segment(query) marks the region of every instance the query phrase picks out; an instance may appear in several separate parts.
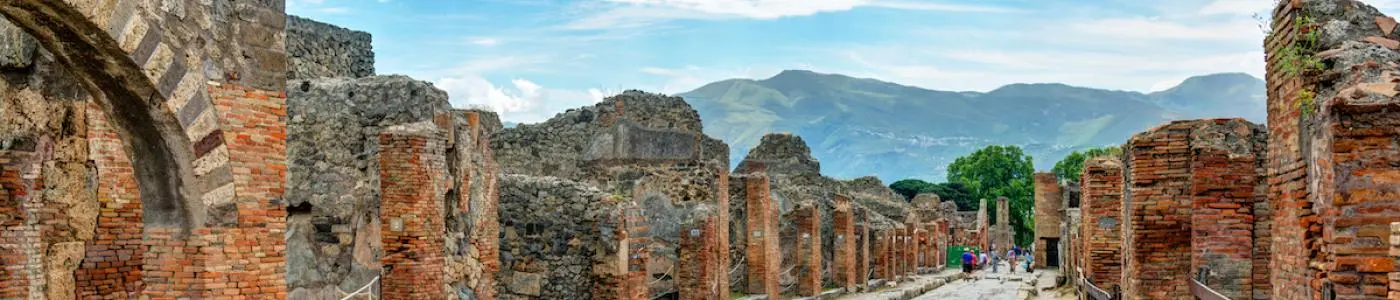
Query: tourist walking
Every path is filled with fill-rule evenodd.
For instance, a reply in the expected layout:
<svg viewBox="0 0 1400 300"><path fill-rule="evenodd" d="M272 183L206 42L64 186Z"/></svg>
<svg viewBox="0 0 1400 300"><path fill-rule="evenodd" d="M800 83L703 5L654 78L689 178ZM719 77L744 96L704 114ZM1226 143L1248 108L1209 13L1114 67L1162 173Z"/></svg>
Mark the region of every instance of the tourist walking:
<svg viewBox="0 0 1400 300"><path fill-rule="evenodd" d="M974 262L974 257L971 252L970 248L965 248L961 257L963 274L964 273L970 276L971 275Z"/></svg>
<svg viewBox="0 0 1400 300"><path fill-rule="evenodd" d="M1009 267L1009 273L1015 273L1016 263L1016 258L1017 252L1016 254L1014 247L1013 249L1009 249L1007 252L1008 263Z"/></svg>

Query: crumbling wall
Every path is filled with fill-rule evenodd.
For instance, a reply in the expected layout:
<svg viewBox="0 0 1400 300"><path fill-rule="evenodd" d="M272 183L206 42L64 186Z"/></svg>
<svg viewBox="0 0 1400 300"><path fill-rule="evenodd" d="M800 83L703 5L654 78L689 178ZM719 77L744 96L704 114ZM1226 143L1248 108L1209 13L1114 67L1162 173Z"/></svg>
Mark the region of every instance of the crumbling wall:
<svg viewBox="0 0 1400 300"><path fill-rule="evenodd" d="M327 78L308 80L294 80L288 83L288 174L286 200L289 207L287 277L290 297L312 299L338 299L339 295L359 289L381 273L380 258L383 254L379 217L381 197L379 133L385 128L400 125L449 119L450 109L446 93L424 82L398 75L360 78ZM449 128L441 128L441 138L445 139Z"/></svg>
<svg viewBox="0 0 1400 300"><path fill-rule="evenodd" d="M447 139L431 121L393 126L385 129L378 135L381 196L379 214L381 238L383 253L379 260L385 268L381 281L382 297L389 299L445 299L444 257L445 227L441 214L444 210L445 194L452 184L447 174L446 147Z"/></svg>
<svg viewBox="0 0 1400 300"><path fill-rule="evenodd" d="M292 15L287 15L286 26L287 79L308 79L342 77L357 78L375 75L374 62L375 58L372 48L372 38L369 33L347 29Z"/></svg>
<svg viewBox="0 0 1400 300"><path fill-rule="evenodd" d="M616 225L625 223L618 219L618 204L614 197L592 186L558 178L508 174L499 179L501 192L500 211L501 224L500 257L503 268L497 275L497 291L501 299L593 299L594 284L606 282L606 273L594 270L594 266L616 266L606 262L608 257L622 252L618 244L608 242L620 240L615 235L623 230Z"/></svg>
<svg viewBox="0 0 1400 300"><path fill-rule="evenodd" d="M1240 119L1230 120L1219 119L1203 122L1190 132L1190 189L1191 201L1190 220L1192 259L1192 270L1208 269L1203 275L1198 275L1209 286L1231 299L1253 298L1253 274L1255 234L1253 209L1261 198L1258 188L1263 182L1262 167L1263 153L1255 151L1264 145L1264 128Z"/></svg>
<svg viewBox="0 0 1400 300"><path fill-rule="evenodd" d="M446 248L446 282L457 292L459 299L493 299L495 294L495 274L500 270L499 251L500 222L499 217L499 171L489 147L490 133L499 130L499 121L489 123L497 116L492 112L477 110L453 110L453 142L446 152L453 185L448 195L445 220L447 237Z"/></svg>
<svg viewBox="0 0 1400 300"><path fill-rule="evenodd" d="M705 203L718 207L728 207L728 147L721 141L703 135L698 114L680 98L628 90L592 106L569 110L543 123L522 125L500 131L492 137L491 146L503 173L561 177L590 185L646 207L649 249L648 272L658 278L647 289L655 296L676 293L678 289L674 274L685 216L690 215L696 204ZM728 232L718 232L723 247L716 250L729 248ZM716 212L723 225L728 223L728 210ZM717 253L718 263L728 266L728 257Z"/></svg>
<svg viewBox="0 0 1400 300"><path fill-rule="evenodd" d="M1333 297L1340 299L1378 299L1386 297L1385 277L1398 271L1393 257L1385 257L1383 246L1388 224L1400 219L1400 210L1390 193L1396 188L1394 159L1398 154L1394 144L1396 121L1395 81L1400 73L1395 66L1400 57L1396 50L1400 34L1396 34L1394 19L1361 2L1345 0L1313 0L1282 2L1274 9L1275 32L1265 41L1268 58L1270 145L1268 170L1270 178L1269 198L1273 213L1272 281L1276 298ZM1299 73L1292 70L1303 64L1290 57L1313 57L1321 62Z"/></svg>

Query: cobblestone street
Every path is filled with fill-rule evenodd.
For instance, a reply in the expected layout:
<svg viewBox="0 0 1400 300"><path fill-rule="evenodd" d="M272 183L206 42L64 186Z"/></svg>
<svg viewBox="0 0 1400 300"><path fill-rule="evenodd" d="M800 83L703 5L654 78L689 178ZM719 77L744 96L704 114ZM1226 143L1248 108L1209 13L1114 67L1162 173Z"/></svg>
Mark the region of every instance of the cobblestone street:
<svg viewBox="0 0 1400 300"><path fill-rule="evenodd" d="M1010 274L1004 264L996 272L986 269L975 272L971 279L956 280L917 297L913 299L924 300L947 299L990 300L1054 299L1061 299L1059 293L1052 291L1043 291L1033 294L1031 290L1041 290L1053 287L1058 272L1051 270L1037 270L1033 273L1018 272ZM1063 299L1074 299L1071 297Z"/></svg>

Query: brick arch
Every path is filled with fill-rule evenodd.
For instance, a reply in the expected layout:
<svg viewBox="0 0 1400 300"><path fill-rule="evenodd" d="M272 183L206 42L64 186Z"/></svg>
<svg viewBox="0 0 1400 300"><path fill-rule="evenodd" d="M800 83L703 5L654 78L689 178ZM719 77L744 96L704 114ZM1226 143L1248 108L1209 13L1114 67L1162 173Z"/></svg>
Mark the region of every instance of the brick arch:
<svg viewBox="0 0 1400 300"><path fill-rule="evenodd" d="M285 211L281 201L285 172L285 109L284 105L285 55L281 54L282 0L232 4L228 2L115 0L0 0L0 15L36 38L93 96L89 113L111 125L120 146L93 150L93 156L127 157L130 165L105 171L99 161L97 177L128 176L135 182L135 191L113 191L136 201L115 204L98 201L104 211L94 240L88 240L81 267L74 271L78 298L168 298L200 298L233 294L255 298L285 298L284 251ZM94 274L114 273L120 269L118 284L90 282ZM262 33L227 39L209 38L216 32ZM262 85L238 78L240 71L268 70L246 76L261 79ZM104 240L110 231L127 233L139 227L139 235L120 234L113 240ZM104 212L139 207L118 217L107 217ZM47 266L27 266L47 272L55 272ZM130 246L115 251L112 244Z"/></svg>
<svg viewBox="0 0 1400 300"><path fill-rule="evenodd" d="M194 146L204 139L223 139L219 136L187 137L188 128L179 122L176 114L186 106L210 107L207 98L195 99L204 103L187 102L167 105L167 100L175 85L186 75L179 61L165 57L167 62L153 61L150 56L160 47L160 32L149 30L141 32L140 45L124 48L117 38L127 37L124 31L149 26L145 20L133 15L137 0L125 0L127 4L117 3L122 8L106 19L105 25L79 12L94 10L102 2L86 2L95 7L85 7L54 1L0 1L0 13L38 39L44 48L85 84L97 105L113 125L122 140L135 172L144 213L143 222L149 226L176 227L188 230L203 220L201 197L209 190L196 185L194 165L199 156ZM151 65L151 69L182 74L161 74L162 78L147 77L148 70L137 63ZM168 81L177 81L173 84L156 85ZM164 79L173 75L176 79Z"/></svg>

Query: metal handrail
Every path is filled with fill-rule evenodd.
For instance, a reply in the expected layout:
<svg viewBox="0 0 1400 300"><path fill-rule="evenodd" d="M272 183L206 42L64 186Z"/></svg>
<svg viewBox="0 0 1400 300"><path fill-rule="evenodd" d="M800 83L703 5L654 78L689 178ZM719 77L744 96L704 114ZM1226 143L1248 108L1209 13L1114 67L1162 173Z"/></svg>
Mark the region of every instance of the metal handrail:
<svg viewBox="0 0 1400 300"><path fill-rule="evenodd" d="M1194 278L1190 279L1191 287L1191 292L1195 299L1204 300L1229 300L1231 299L1210 288L1200 281Z"/></svg>
<svg viewBox="0 0 1400 300"><path fill-rule="evenodd" d="M1100 300L1112 300L1117 299L1117 294L1106 291L1099 287L1095 285L1086 278L1081 278L1080 285L1084 288L1085 292L1089 299Z"/></svg>
<svg viewBox="0 0 1400 300"><path fill-rule="evenodd" d="M373 284L377 282L381 278L378 276L376 276L365 285L355 291L348 294L344 297L339 300L346 300L356 296L359 294L364 293L372 299L374 298L372 291L368 290Z"/></svg>

